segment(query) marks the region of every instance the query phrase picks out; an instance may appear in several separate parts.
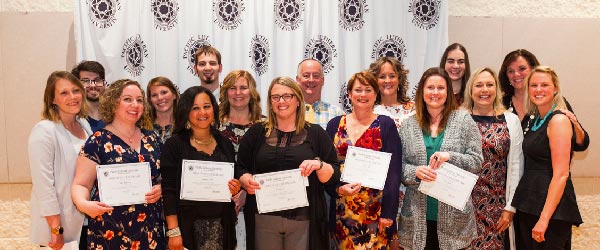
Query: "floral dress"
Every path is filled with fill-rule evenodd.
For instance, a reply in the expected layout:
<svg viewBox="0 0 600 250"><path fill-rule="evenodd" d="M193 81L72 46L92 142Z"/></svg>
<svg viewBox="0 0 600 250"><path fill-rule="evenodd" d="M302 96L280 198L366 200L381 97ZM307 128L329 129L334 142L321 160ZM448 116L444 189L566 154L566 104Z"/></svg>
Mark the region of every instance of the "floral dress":
<svg viewBox="0 0 600 250"><path fill-rule="evenodd" d="M166 242L164 234L164 220L162 212L162 200L153 204L139 204L120 206L113 206L114 210L101 216L89 219L87 235L88 249L93 250L132 249L166 249ZM106 129L99 129L86 142L80 154L101 165L125 163L150 162L152 185L160 184L160 149L159 144L152 131L142 130L140 153L131 148L120 138ZM99 201L98 182L94 182L91 197L91 201Z"/></svg>
<svg viewBox="0 0 600 250"><path fill-rule="evenodd" d="M354 196L341 196L337 197L335 210L336 214L336 222L334 234L334 239L339 249L387 249L387 237L385 232L378 233L378 223L381 213L383 191L366 187L362 187L360 191ZM334 140L334 146L338 153L338 158L341 164L341 171L343 172L345 158L349 146L359 147L379 151L381 150L382 145L379 116L372 123L369 127L357 140L355 144L352 143L346 129L346 115L341 118Z"/></svg>
<svg viewBox="0 0 600 250"><path fill-rule="evenodd" d="M510 137L506 121L503 114L497 118L494 116L482 116L472 115L473 118L477 125L482 136L482 150L484 159L479 177L471 195L474 208L477 230L477 237L472 243L470 249L504 249L504 243L505 233L499 233L495 228L497 222L505 208L506 204L506 189L507 161L510 145Z"/></svg>

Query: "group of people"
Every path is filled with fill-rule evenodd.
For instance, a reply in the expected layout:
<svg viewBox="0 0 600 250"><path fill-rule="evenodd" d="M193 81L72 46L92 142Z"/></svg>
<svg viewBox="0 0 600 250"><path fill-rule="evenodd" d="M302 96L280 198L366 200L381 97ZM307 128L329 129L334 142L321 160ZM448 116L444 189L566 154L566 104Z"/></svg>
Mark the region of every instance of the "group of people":
<svg viewBox="0 0 600 250"><path fill-rule="evenodd" d="M366 70L353 74L347 83L347 94L353 110L346 114L338 107L320 100L325 78L320 61L308 58L299 63L296 78L276 77L269 85L264 114L256 81L247 70L233 70L220 82L222 68L220 52L211 46L200 47L195 56L200 86L190 87L182 93L172 81L164 77L152 78L145 89L135 80L123 79L107 84L104 69L99 62L83 61L70 72L56 71L49 75L44 93L43 119L32 130L29 140L29 158L32 180L30 239L36 244L58 250L70 242L79 242L79 249L324 249L571 249L571 226L582 224L569 171L573 151L587 150L589 137L563 96L559 79L552 68L541 66L533 54L521 48L506 55L498 76L491 68L477 69L471 77L468 53L461 44L452 44L445 50L439 67L427 69L420 78L414 100L407 97L408 71L396 58L382 57L372 63ZM140 162L150 164L151 188L142 204L111 206L101 201L95 166ZM194 201L181 198L183 160L194 160L234 163L234 176L227 184L231 202ZM308 206L259 214L256 195L261 186L254 175L297 169L306 179ZM446 162L479 176L464 209L460 210L419 191L420 183L436 181L438 171ZM383 190L367 187L361 183L340 181L350 146L391 154ZM245 241L235 236L245 234Z"/></svg>

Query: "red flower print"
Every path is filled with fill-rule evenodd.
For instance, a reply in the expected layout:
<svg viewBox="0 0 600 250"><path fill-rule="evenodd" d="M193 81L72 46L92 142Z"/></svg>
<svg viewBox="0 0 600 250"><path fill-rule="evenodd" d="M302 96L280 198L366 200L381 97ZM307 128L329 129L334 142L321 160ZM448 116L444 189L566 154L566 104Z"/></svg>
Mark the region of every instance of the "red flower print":
<svg viewBox="0 0 600 250"><path fill-rule="evenodd" d="M106 153L107 153L113 150L113 148L112 143L108 142L104 144L104 148Z"/></svg>
<svg viewBox="0 0 600 250"><path fill-rule="evenodd" d="M338 154L341 156L345 157L347 155L348 145L347 143L343 143L337 146Z"/></svg>
<svg viewBox="0 0 600 250"><path fill-rule="evenodd" d="M108 240L111 240L114 236L114 232L111 230L107 230L103 236L105 238Z"/></svg>
<svg viewBox="0 0 600 250"><path fill-rule="evenodd" d="M154 151L153 147L149 144L144 144L144 146L149 152L153 152Z"/></svg>
<svg viewBox="0 0 600 250"><path fill-rule="evenodd" d="M96 250L103 250L103 246L102 245L98 245L97 247L96 245Z"/></svg>
<svg viewBox="0 0 600 250"><path fill-rule="evenodd" d="M138 222L142 222L145 221L146 217L146 213L140 213L141 214L138 214L137 222L138 220Z"/></svg>
<svg viewBox="0 0 600 250"><path fill-rule="evenodd" d="M147 236L148 239L148 242L152 242L153 234L152 232L148 232L147 234L148 238Z"/></svg>
<svg viewBox="0 0 600 250"><path fill-rule="evenodd" d="M124 152L123 148L119 145L115 145L114 148L116 152L120 155L122 155L123 151Z"/></svg>
<svg viewBox="0 0 600 250"><path fill-rule="evenodd" d="M139 250L140 241L132 241L131 248L133 250Z"/></svg>
<svg viewBox="0 0 600 250"><path fill-rule="evenodd" d="M156 249L157 245L157 242L153 240L152 240L149 246L151 250L152 249Z"/></svg>
<svg viewBox="0 0 600 250"><path fill-rule="evenodd" d="M145 162L145 160L143 156L144 155L139 154L141 155L138 155L138 158L139 162Z"/></svg>

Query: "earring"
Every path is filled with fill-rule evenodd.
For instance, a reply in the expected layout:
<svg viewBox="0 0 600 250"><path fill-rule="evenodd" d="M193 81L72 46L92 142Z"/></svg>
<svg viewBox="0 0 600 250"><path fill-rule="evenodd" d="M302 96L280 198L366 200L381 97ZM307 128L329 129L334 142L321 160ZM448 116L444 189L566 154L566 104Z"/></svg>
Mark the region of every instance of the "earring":
<svg viewBox="0 0 600 250"><path fill-rule="evenodd" d="M185 128L189 130L190 128L191 130L191 125L189 121L187 121L185 125Z"/></svg>
<svg viewBox="0 0 600 250"><path fill-rule="evenodd" d="M215 124L215 120L213 119L212 123L211 121L211 126L213 126L214 128Z"/></svg>

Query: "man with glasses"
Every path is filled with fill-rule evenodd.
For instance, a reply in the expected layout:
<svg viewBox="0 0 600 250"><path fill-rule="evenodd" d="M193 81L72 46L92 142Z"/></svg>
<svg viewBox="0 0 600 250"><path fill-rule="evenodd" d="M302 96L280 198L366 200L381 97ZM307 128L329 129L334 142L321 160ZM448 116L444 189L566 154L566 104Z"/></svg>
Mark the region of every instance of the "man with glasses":
<svg viewBox="0 0 600 250"><path fill-rule="evenodd" d="M221 56L220 52L215 48L211 46L202 46L195 52L196 64L194 68L200 80L200 85L210 90L217 99L217 101L219 100L220 88L219 76L222 71Z"/></svg>
<svg viewBox="0 0 600 250"><path fill-rule="evenodd" d="M304 96L306 113L305 114L305 118L308 122L319 125L325 130L330 119L344 114L341 108L322 101L321 98L321 92L324 85L324 76L322 66L320 62L314 59L305 59L298 64L296 80L302 90Z"/></svg>
<svg viewBox="0 0 600 250"><path fill-rule="evenodd" d="M71 73L80 79L85 88L87 103L88 118L87 119L93 131L96 131L106 126L98 110L99 106L99 99L106 87L105 70L101 64L95 61L81 61L76 67L72 69Z"/></svg>

